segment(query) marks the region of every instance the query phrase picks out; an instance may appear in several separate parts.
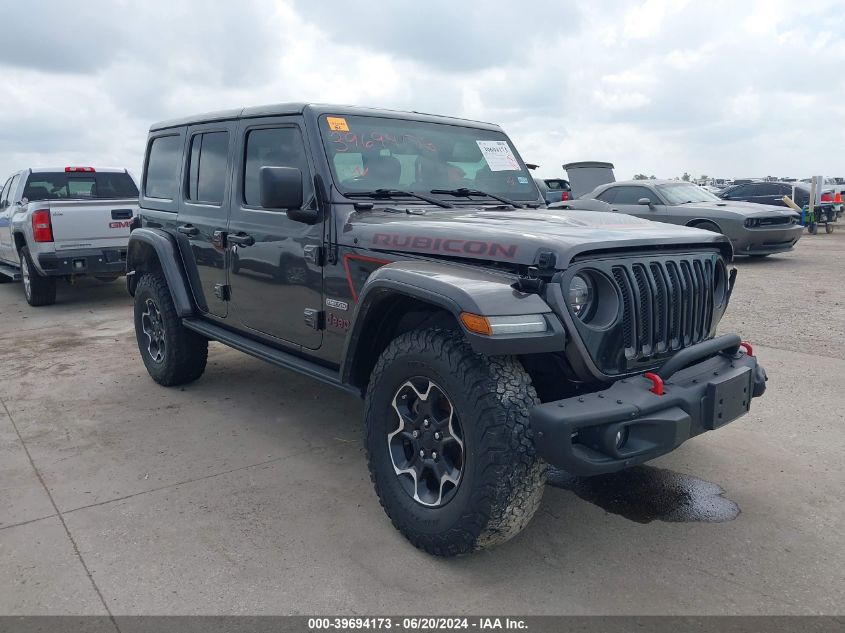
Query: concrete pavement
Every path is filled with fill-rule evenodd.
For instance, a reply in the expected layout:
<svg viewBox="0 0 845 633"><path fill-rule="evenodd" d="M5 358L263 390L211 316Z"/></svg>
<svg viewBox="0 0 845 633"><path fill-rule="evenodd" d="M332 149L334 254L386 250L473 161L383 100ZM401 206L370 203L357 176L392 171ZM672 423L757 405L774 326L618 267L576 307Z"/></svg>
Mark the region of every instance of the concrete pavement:
<svg viewBox="0 0 845 633"><path fill-rule="evenodd" d="M742 512L729 522L633 522L558 488L548 487L539 513L523 534L504 546L460 559L438 560L413 549L388 522L370 485L361 444L361 402L330 388L212 343L208 370L201 380L184 388L164 389L150 381L138 356L131 321L131 301L121 284L84 281L72 288L62 284L55 307L29 308L18 285L0 284L0 590L0 614L326 614L330 613L711 614L786 614L841 613L845 591L845 552L842 547L845 420L845 296L841 279L845 261L845 231L804 237L795 252L760 261L739 261L739 283L722 331L738 331L750 341L770 374L770 389L748 416L719 431L693 440L652 465L717 483Z"/></svg>

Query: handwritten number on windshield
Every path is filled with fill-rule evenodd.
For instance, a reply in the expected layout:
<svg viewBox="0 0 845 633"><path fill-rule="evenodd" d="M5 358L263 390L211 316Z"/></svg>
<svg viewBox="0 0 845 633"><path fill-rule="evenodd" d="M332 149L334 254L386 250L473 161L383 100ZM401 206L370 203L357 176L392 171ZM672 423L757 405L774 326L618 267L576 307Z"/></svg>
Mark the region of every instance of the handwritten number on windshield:
<svg viewBox="0 0 845 633"><path fill-rule="evenodd" d="M418 137L412 134L403 134L399 136L388 133L381 133L374 131L360 136L353 132L344 133L335 131L331 133L331 141L335 148L335 153L342 153L357 149L371 149L375 148L388 149L403 147L408 147L436 153L437 149L433 142Z"/></svg>

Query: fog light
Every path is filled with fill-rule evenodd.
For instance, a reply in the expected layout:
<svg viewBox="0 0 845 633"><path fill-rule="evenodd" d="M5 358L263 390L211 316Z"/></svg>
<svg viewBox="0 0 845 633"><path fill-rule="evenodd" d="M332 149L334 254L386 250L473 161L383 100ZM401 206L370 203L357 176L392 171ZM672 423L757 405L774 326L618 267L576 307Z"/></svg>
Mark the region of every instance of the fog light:
<svg viewBox="0 0 845 633"><path fill-rule="evenodd" d="M623 427L616 433L615 440L615 444L617 451L623 448L627 442L629 433L627 427Z"/></svg>

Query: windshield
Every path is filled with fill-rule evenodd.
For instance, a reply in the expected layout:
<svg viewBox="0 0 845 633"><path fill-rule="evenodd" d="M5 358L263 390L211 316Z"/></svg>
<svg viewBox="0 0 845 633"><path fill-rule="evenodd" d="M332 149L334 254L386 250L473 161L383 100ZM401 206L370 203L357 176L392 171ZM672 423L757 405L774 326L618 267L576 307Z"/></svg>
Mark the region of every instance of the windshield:
<svg viewBox="0 0 845 633"><path fill-rule="evenodd" d="M670 205L690 203L715 202L721 202L721 199L717 197L708 191L696 185L688 183L680 183L676 184L657 185L657 187Z"/></svg>
<svg viewBox="0 0 845 633"><path fill-rule="evenodd" d="M45 173L31 173L26 184L23 197L31 201L58 199L121 199L138 197L138 190L130 175L124 172L79 173L57 172L47 172Z"/></svg>
<svg viewBox="0 0 845 633"><path fill-rule="evenodd" d="M530 175L507 137L499 131L417 121L356 115L352 116L321 116L320 130L335 182L342 194L389 189L428 194L433 190L474 189L515 200L538 200L538 191ZM447 194L436 195L455 203L460 201Z"/></svg>

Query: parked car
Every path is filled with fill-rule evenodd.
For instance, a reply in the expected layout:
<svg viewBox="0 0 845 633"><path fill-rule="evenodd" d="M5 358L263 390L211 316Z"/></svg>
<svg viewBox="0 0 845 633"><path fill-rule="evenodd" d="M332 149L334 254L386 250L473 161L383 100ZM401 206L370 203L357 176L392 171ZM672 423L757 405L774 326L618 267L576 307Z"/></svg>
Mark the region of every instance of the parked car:
<svg viewBox="0 0 845 633"><path fill-rule="evenodd" d="M718 194L719 199L733 201L742 201L770 205L786 207L782 197L788 196L797 204L802 207L808 205L810 197L810 185L802 182L754 182L730 187ZM832 188L825 187L821 197L822 203L832 204L835 193Z"/></svg>
<svg viewBox="0 0 845 633"><path fill-rule="evenodd" d="M651 180L633 180L616 182L600 185L584 198L572 204L587 209L602 210L628 214L660 222L690 226L724 234L731 240L735 254L759 257L791 250L801 237L803 228L799 223L800 217L796 212L781 207L757 205L745 202L726 202L695 184L679 181Z"/></svg>
<svg viewBox="0 0 845 633"><path fill-rule="evenodd" d="M571 188L568 181L564 179L546 179L534 178L535 182L543 197L548 204L560 202L565 202L572 199L572 195Z"/></svg>
<svg viewBox="0 0 845 633"><path fill-rule="evenodd" d="M137 208L138 188L127 170L86 167L67 167L58 169L32 168L17 172L7 179L0 195L0 281L21 280L27 301L32 307L55 303L57 278L91 275L105 282L114 280L125 273L126 249L130 224Z"/></svg>
<svg viewBox="0 0 845 633"><path fill-rule="evenodd" d="M730 242L722 235L620 215L547 209L516 149L498 126L431 115L329 105L285 104L190 117L150 127L138 216L129 240L127 284L134 299L134 323L140 355L150 376L161 385L180 385L200 378L206 366L209 339L364 397L364 445L375 490L394 525L416 546L434 555L453 556L503 542L522 530L539 507L548 463L582 476L616 471L670 452L687 439L740 417L765 388L765 372L736 334L714 337L734 286ZM231 267L259 247L262 262L296 262L310 272L292 282L283 275L237 275Z"/></svg>

